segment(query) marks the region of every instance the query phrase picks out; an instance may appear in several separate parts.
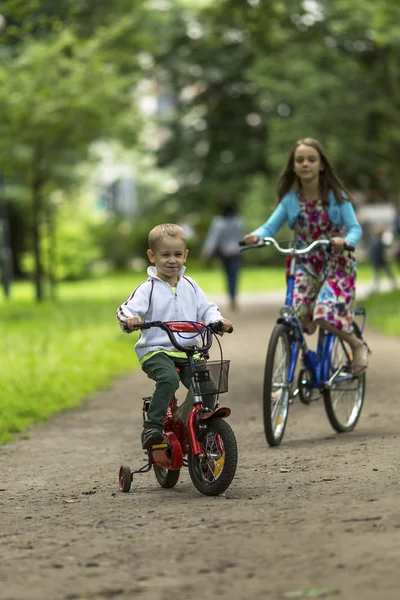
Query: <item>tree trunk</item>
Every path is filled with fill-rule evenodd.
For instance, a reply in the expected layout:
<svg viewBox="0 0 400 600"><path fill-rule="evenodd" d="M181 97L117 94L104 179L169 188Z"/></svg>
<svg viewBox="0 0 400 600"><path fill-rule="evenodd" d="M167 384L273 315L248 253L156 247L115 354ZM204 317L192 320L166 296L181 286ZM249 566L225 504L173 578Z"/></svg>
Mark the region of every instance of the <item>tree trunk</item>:
<svg viewBox="0 0 400 600"><path fill-rule="evenodd" d="M10 241L10 233L7 202L4 195L3 178L2 172L0 170L0 260L1 282L4 294L7 299L10 297L10 289L13 276L12 261L13 260Z"/></svg>
<svg viewBox="0 0 400 600"><path fill-rule="evenodd" d="M392 47L387 47L382 51L383 55L382 63L383 67L382 72L382 89L385 90L388 101L388 106L390 106L390 111L386 119L386 128L389 138L389 152L391 168L389 177L391 196L397 206L400 207L400 144L393 133L396 131L400 117L400 88L397 76L398 63Z"/></svg>
<svg viewBox="0 0 400 600"><path fill-rule="evenodd" d="M42 182L35 172L32 187L33 213L33 242L34 264L35 265L34 272L35 298L38 303L44 300L43 278L43 269L41 257L41 237L40 228L43 204L42 191Z"/></svg>
<svg viewBox="0 0 400 600"><path fill-rule="evenodd" d="M50 296L51 300L56 300L56 295L57 278L56 273L57 263L56 240L56 207L52 205L50 199L46 211L46 220L48 240L47 266L48 278L50 289Z"/></svg>

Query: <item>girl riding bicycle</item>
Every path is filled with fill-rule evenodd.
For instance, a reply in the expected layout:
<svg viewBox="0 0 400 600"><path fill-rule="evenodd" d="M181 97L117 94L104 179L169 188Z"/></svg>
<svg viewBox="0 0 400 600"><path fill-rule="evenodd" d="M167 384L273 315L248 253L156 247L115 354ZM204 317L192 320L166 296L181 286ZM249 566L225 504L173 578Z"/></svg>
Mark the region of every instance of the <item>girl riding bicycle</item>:
<svg viewBox="0 0 400 600"><path fill-rule="evenodd" d="M311 254L297 258L295 277L294 307L303 324L305 332L312 334L318 326L348 343L353 352L352 373L360 373L367 368L369 348L353 331L356 272L356 262L353 252L343 252L347 245L354 247L361 238L362 230L358 222L348 193L333 169L326 153L319 142L310 137L297 141L289 155L288 161L278 183L278 205L268 220L260 227L243 238L247 245L255 244L260 237L274 237L287 221L295 233L296 247L303 248L315 240L323 238L331 241L331 252L327 253L323 247L316 248Z"/></svg>

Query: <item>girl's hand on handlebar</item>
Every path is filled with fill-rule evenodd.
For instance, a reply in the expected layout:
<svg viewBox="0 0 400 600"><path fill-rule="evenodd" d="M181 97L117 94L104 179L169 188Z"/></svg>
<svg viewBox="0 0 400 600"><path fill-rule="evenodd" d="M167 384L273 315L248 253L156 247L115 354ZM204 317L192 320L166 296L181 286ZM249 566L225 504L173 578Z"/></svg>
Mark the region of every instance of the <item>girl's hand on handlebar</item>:
<svg viewBox="0 0 400 600"><path fill-rule="evenodd" d="M126 321L126 326L129 331L133 331L138 329L138 327L136 327L142 323L142 321L141 317L137 316L132 316L134 317L127 318Z"/></svg>
<svg viewBox="0 0 400 600"><path fill-rule="evenodd" d="M331 248L333 253L342 253L345 247L345 241L343 238L339 237L333 237L331 240Z"/></svg>
<svg viewBox="0 0 400 600"><path fill-rule="evenodd" d="M258 243L259 239L260 238L256 235L252 234L248 234L244 236L243 241L245 245L253 245Z"/></svg>

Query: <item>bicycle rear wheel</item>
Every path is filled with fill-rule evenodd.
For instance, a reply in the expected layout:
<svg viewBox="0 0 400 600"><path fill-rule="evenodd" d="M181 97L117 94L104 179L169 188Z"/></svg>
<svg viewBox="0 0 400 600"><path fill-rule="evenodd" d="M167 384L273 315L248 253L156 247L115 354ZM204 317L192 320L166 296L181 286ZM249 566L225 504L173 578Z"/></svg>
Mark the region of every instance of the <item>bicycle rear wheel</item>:
<svg viewBox="0 0 400 600"><path fill-rule="evenodd" d="M289 409L290 389L289 381L290 349L286 326L282 324L278 324L274 328L271 335L268 347L264 376L263 401L264 428L267 441L270 446L278 446L282 440L287 422Z"/></svg>
<svg viewBox="0 0 400 600"><path fill-rule="evenodd" d="M156 478L161 487L168 489L169 488L173 488L178 482L180 475L180 470L170 470L154 465L153 467Z"/></svg>
<svg viewBox="0 0 400 600"><path fill-rule="evenodd" d="M358 375L352 375L350 371L351 355L350 349L340 338L335 338L330 359L330 377L342 366L342 371L329 389L324 390L324 402L327 415L331 426L339 433L351 432L355 427L358 421L363 407L366 385L366 376L365 372ZM356 324L354 325L356 335L361 338L361 333Z"/></svg>

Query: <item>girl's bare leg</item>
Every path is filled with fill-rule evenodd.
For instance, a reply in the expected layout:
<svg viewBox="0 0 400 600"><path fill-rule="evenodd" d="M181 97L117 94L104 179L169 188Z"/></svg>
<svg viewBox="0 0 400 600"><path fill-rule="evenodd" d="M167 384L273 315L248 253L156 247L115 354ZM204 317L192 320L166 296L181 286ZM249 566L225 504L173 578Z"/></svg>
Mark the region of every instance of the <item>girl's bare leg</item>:
<svg viewBox="0 0 400 600"><path fill-rule="evenodd" d="M368 362L368 354L371 352L365 342L357 337L355 333L348 334L338 329L329 323L322 319L316 319L315 323L325 330L335 335L349 345L353 352L353 358L351 372L355 374L363 372L367 368Z"/></svg>

